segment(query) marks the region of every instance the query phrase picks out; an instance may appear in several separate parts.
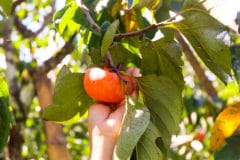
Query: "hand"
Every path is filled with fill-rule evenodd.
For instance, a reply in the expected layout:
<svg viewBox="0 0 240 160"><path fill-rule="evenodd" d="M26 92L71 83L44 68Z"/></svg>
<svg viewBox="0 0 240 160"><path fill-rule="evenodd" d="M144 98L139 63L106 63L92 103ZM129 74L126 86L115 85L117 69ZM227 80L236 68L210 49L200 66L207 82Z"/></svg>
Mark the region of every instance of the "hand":
<svg viewBox="0 0 240 160"><path fill-rule="evenodd" d="M123 100L123 102L119 104L116 106L110 106L98 103L91 106L89 110L88 123L88 127L90 139L90 149L91 151L90 156L90 160L110 160L112 159L114 147L116 143L118 137L122 122L123 117L125 110L125 103Z"/></svg>

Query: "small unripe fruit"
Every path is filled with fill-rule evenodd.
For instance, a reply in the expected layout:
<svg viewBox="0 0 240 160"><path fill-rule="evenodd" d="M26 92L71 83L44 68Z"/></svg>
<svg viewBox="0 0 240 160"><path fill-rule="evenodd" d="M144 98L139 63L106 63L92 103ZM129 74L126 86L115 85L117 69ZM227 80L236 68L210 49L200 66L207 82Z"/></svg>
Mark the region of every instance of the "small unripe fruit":
<svg viewBox="0 0 240 160"><path fill-rule="evenodd" d="M109 71L107 68L102 69L97 67L94 67L87 70L84 77L84 88L88 95L95 100L98 101L110 103L117 103L121 102L124 98L126 93L130 94L132 93L134 89L134 85L133 80L130 76L126 75L121 75L121 79L117 73Z"/></svg>

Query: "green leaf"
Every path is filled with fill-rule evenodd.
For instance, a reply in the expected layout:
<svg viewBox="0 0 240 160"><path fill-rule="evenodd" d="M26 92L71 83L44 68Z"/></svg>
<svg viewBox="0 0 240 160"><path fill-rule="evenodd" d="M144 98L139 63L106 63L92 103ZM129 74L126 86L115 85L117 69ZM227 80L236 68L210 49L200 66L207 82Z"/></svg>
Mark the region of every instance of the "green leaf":
<svg viewBox="0 0 240 160"><path fill-rule="evenodd" d="M111 45L114 39L115 34L119 25L119 20L115 20L112 24L110 24L108 28L103 37L101 47L101 53L102 57L105 57L108 49Z"/></svg>
<svg viewBox="0 0 240 160"><path fill-rule="evenodd" d="M1 0L0 2L0 6L1 6L6 15L10 15L12 7L12 0Z"/></svg>
<svg viewBox="0 0 240 160"><path fill-rule="evenodd" d="M141 61L140 57L136 54L134 54L129 51L125 48L123 46L121 43L116 43L109 49L113 60L114 64L124 63L125 65L130 64L134 64L136 66L140 67Z"/></svg>
<svg viewBox="0 0 240 160"><path fill-rule="evenodd" d="M156 9L162 2L162 0L133 0L133 7L136 9L140 9L144 7L146 7L151 10Z"/></svg>
<svg viewBox="0 0 240 160"><path fill-rule="evenodd" d="M9 96L9 92L7 84L0 76L0 97L8 98Z"/></svg>
<svg viewBox="0 0 240 160"><path fill-rule="evenodd" d="M76 3L71 1L66 5L65 6L65 7L54 14L54 18L53 19L55 23L55 25L60 34L63 35L66 33L70 33L70 35L74 32L78 31L80 28L82 26L86 28L91 31L97 35L99 35L99 33L94 30L91 26L82 10L80 9Z"/></svg>
<svg viewBox="0 0 240 160"><path fill-rule="evenodd" d="M163 159L163 155L161 151L156 144L156 142L155 142L157 138L161 137L161 135L159 131L155 125L151 122L150 122L148 127L140 139L136 147L136 154L138 158L138 160L161 160Z"/></svg>
<svg viewBox="0 0 240 160"><path fill-rule="evenodd" d="M184 34L184 35L195 50L198 55L201 59L211 71L225 83L228 81L229 76L231 72L231 61L229 47L225 45L222 39L222 35L226 33L227 29L225 26L208 14L206 10L202 10L198 8L191 8L185 7L183 11L182 10L182 15L184 19L171 25L172 27L177 29ZM187 5L190 6L192 5Z"/></svg>
<svg viewBox="0 0 240 160"><path fill-rule="evenodd" d="M59 72L60 77L58 78L56 83L55 88L53 99L53 104L52 104L43 111L43 118L47 120L56 121L65 121L70 119L74 116L75 116L79 111L82 116L85 113L89 106L92 102L92 100L86 93L83 86L83 74L79 73L69 73L69 71L65 68Z"/></svg>
<svg viewBox="0 0 240 160"><path fill-rule="evenodd" d="M162 136L163 141L164 143L164 147L167 148L169 147L171 134L175 133L178 131L181 118L182 110L183 106L182 97L182 90L178 87L174 81L165 76L158 76L154 74L150 75L147 75L137 79L138 81L139 87L141 91L143 94L146 106L147 106L150 111L151 115L151 119L153 122L158 128Z"/></svg>
<svg viewBox="0 0 240 160"><path fill-rule="evenodd" d="M170 2L172 1L167 0L163 0L161 7L158 8L154 14L154 16L157 22L161 22L167 20L169 17L170 19ZM164 37L170 40L173 40L174 38L174 30L171 28L160 28L161 32L163 33Z"/></svg>
<svg viewBox="0 0 240 160"><path fill-rule="evenodd" d="M78 106L74 105L72 107L68 108L66 106L62 106L53 104L54 105L49 105L44 111L42 117L43 115L43 119L47 120L56 121L65 121L70 119L76 115L79 111L79 110Z"/></svg>
<svg viewBox="0 0 240 160"><path fill-rule="evenodd" d="M9 109L8 100L9 94L8 87L5 81L1 78L0 79L0 136L0 153L2 152L4 148L7 143L8 138L10 129L11 117L11 115Z"/></svg>
<svg viewBox="0 0 240 160"><path fill-rule="evenodd" d="M75 3L71 3L71 6L67 8L64 14L61 18L61 22L59 24L59 33L62 34L63 34L63 33L67 28L73 30L73 27L77 29L77 27L79 28L80 26L71 26L70 28L70 22L72 25L75 23L71 23L76 11L77 11L77 7L78 8L76 4ZM59 11L63 12L62 10Z"/></svg>
<svg viewBox="0 0 240 160"><path fill-rule="evenodd" d="M59 86L59 83L61 83L61 80L67 75L71 73L70 69L65 65L64 65L59 72L55 83L55 86ZM56 93L56 90L55 91Z"/></svg>
<svg viewBox="0 0 240 160"><path fill-rule="evenodd" d="M237 136L231 137L228 141L226 145L220 150L215 152L214 155L214 159L217 160L225 160L229 159L234 160L239 160L240 158L240 149L239 151L240 142L239 144L240 139L239 135Z"/></svg>
<svg viewBox="0 0 240 160"><path fill-rule="evenodd" d="M133 151L140 138L146 129L149 123L150 119L150 115L148 109L132 99L133 98L128 97L127 102L126 111L124 116L123 123L118 140L116 146L114 150L114 160L126 160L130 158ZM135 109L137 108L142 108L140 109Z"/></svg>
<svg viewBox="0 0 240 160"><path fill-rule="evenodd" d="M154 42L148 42L150 43L146 46L141 47L140 50L142 56L142 60L141 71L143 75L153 74L162 75L169 77L171 79L176 82L176 83L179 87L181 90L183 88L184 84L181 66L183 65L183 63L181 59L182 54L181 51L181 46L177 43L174 41L170 41L167 39L164 39L164 38Z"/></svg>

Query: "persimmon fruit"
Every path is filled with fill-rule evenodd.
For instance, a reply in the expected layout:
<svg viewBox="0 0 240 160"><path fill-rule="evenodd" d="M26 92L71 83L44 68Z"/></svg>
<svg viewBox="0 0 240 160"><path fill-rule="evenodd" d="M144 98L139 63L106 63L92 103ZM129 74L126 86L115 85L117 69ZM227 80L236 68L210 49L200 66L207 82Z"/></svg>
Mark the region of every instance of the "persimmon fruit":
<svg viewBox="0 0 240 160"><path fill-rule="evenodd" d="M93 67L87 70L84 76L84 88L87 94L92 98L97 101L109 103L117 103L121 102L124 98L126 93L127 94L131 94L133 92L134 88L134 82L132 77L128 75L120 75L120 76L115 72L111 71L107 68L101 69L103 68Z"/></svg>
<svg viewBox="0 0 240 160"><path fill-rule="evenodd" d="M204 140L206 135L205 134L204 132L198 131L196 134L196 139L200 141L203 141Z"/></svg>

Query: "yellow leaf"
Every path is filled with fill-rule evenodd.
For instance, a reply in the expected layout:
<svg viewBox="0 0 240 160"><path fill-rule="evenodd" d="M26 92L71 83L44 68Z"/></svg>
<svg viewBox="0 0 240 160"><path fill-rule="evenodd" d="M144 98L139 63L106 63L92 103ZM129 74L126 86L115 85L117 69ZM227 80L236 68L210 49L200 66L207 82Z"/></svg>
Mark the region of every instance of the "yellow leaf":
<svg viewBox="0 0 240 160"><path fill-rule="evenodd" d="M138 27L137 18L136 13L134 9L130 9L132 10L126 10L124 16L124 24L126 32L136 31Z"/></svg>
<svg viewBox="0 0 240 160"><path fill-rule="evenodd" d="M117 0L114 4L110 12L112 13L110 13L112 17L116 17L119 11L124 8L124 3L123 5L121 0Z"/></svg>
<svg viewBox="0 0 240 160"><path fill-rule="evenodd" d="M236 104L227 106L217 117L213 127L210 141L211 149L211 150L215 150L219 148L224 142L225 138L232 136L232 135L238 128L240 124L240 103L238 103Z"/></svg>

